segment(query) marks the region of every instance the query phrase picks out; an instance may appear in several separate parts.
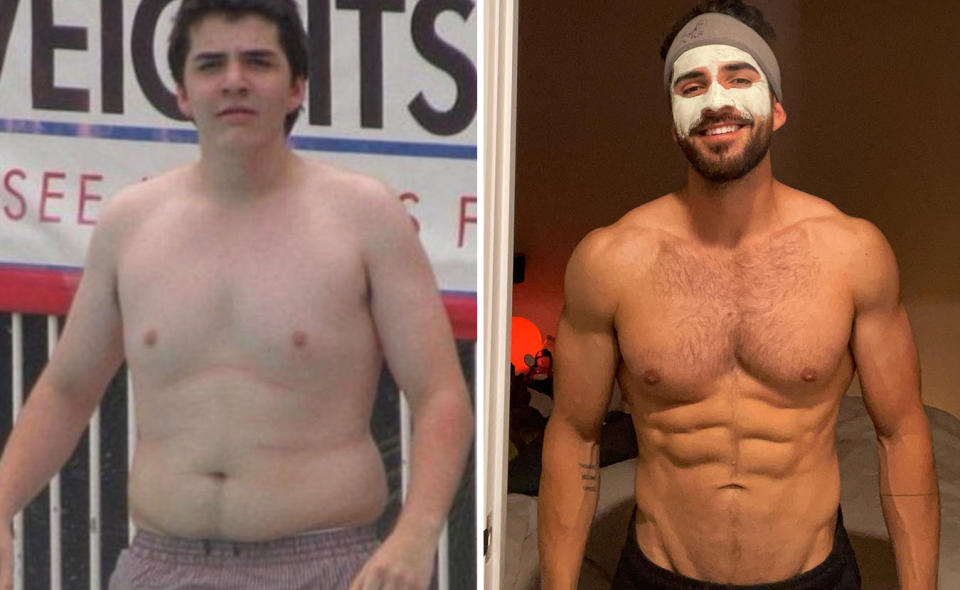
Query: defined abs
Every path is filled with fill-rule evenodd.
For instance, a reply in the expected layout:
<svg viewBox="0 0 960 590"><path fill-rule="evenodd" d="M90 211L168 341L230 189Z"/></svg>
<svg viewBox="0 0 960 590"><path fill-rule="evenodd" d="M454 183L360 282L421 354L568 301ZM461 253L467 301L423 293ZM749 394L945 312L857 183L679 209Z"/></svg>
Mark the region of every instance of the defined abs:
<svg viewBox="0 0 960 590"><path fill-rule="evenodd" d="M692 578L732 584L749 584L783 580L808 570L825 559L832 546L834 520L839 500L839 489L833 476L825 472L813 477L808 474L797 474L781 479L743 473L735 480L723 478L724 469L703 465L689 469L647 469L641 464L638 469L637 486L638 515L636 532L638 544L645 555L657 565Z"/></svg>

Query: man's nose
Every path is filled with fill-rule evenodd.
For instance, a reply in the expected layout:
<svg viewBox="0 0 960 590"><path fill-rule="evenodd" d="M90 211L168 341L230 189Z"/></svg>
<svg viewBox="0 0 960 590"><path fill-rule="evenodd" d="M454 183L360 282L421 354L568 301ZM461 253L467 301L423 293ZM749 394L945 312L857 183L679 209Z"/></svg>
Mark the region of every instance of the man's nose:
<svg viewBox="0 0 960 590"><path fill-rule="evenodd" d="M706 112L711 111L716 112L728 107L736 108L736 103L729 91L716 81L715 81L710 84L705 95L702 112Z"/></svg>
<svg viewBox="0 0 960 590"><path fill-rule="evenodd" d="M222 90L225 94L238 93L245 93L248 89L248 82L245 69L239 60L229 59L226 65L222 86Z"/></svg>

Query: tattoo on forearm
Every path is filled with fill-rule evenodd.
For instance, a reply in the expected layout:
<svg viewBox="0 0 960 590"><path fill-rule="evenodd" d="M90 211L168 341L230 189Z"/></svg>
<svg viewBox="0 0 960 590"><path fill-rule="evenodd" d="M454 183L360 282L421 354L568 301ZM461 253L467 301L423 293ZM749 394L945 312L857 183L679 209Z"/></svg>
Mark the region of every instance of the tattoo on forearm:
<svg viewBox="0 0 960 590"><path fill-rule="evenodd" d="M584 491L597 493L599 484L599 460L598 445L592 445L589 452L590 456L586 462L582 461L578 462L579 469Z"/></svg>
<svg viewBox="0 0 960 590"><path fill-rule="evenodd" d="M584 491L597 492L598 490L597 484L598 478L598 468L596 464L589 464L581 463L579 464L582 483Z"/></svg>

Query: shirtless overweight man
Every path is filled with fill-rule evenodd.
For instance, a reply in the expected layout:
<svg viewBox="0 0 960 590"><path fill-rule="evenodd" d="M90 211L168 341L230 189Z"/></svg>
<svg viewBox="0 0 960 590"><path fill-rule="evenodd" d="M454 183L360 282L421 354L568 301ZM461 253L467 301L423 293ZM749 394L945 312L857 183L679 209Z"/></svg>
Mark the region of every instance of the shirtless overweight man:
<svg viewBox="0 0 960 590"><path fill-rule="evenodd" d="M665 84L672 103L675 136L690 164L685 187L634 209L613 225L589 233L572 255L565 278L566 301L557 332L556 404L545 435L539 515L540 549L544 589L574 588L597 499L597 443L613 380L617 379L632 412L640 452L636 464L636 512L612 587L622 589L755 588L858 589L858 568L838 514L840 480L834 438L839 403L856 369L878 439L881 503L894 548L902 589L935 589L938 558L939 501L928 426L920 400L917 356L905 310L899 300L896 262L887 242L873 224L846 216L829 203L779 183L772 177L768 146L772 132L785 123L776 59L759 32L769 29L758 10L735 0L715 0L703 4L680 22L664 44Z"/></svg>
<svg viewBox="0 0 960 590"><path fill-rule="evenodd" d="M347 588L426 588L432 572L436 543L464 464L471 437L471 413L450 330L427 259L400 202L376 181L294 155L285 142L305 95L306 38L293 0L185 0L178 13L169 55L181 109L199 128L200 161L123 190L107 206L92 238L83 275L61 341L30 396L0 463L0 514L8 524L66 460L120 362L126 358L135 386L139 439L129 477L129 507L140 532L114 572L110 588ZM384 470L368 424L383 359L410 400L415 425L410 492L393 531L377 550L371 524L381 513L387 494ZM8 527L0 527L0 587L11 586L11 540Z"/></svg>

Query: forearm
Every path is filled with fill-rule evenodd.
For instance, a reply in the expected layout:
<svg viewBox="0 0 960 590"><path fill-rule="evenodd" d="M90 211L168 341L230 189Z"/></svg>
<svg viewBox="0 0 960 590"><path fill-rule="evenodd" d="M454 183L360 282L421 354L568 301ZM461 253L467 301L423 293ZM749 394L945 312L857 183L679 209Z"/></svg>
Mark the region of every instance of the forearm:
<svg viewBox="0 0 960 590"><path fill-rule="evenodd" d="M435 540L439 537L463 473L466 460L473 438L473 416L466 393L457 390L456 394L434 396L414 413L410 480L406 497L393 534L410 535L422 542L424 538Z"/></svg>
<svg viewBox="0 0 960 590"><path fill-rule="evenodd" d="M9 437L0 462L0 518L7 522L32 500L69 458L93 411L90 403L58 391L50 385L48 380L41 376L29 397Z"/></svg>
<svg viewBox="0 0 960 590"><path fill-rule="evenodd" d="M538 505L538 539L541 570L541 585L544 590L576 589L590 526L596 509L600 482L599 473L599 447L595 440L586 440L570 425L562 421L552 419L548 424L544 438L543 465Z"/></svg>
<svg viewBox="0 0 960 590"><path fill-rule="evenodd" d="M938 487L928 426L925 421L910 434L899 434L886 438L881 438L879 443L881 507L894 549L899 581L903 590L934 590L937 586L940 516Z"/></svg>

